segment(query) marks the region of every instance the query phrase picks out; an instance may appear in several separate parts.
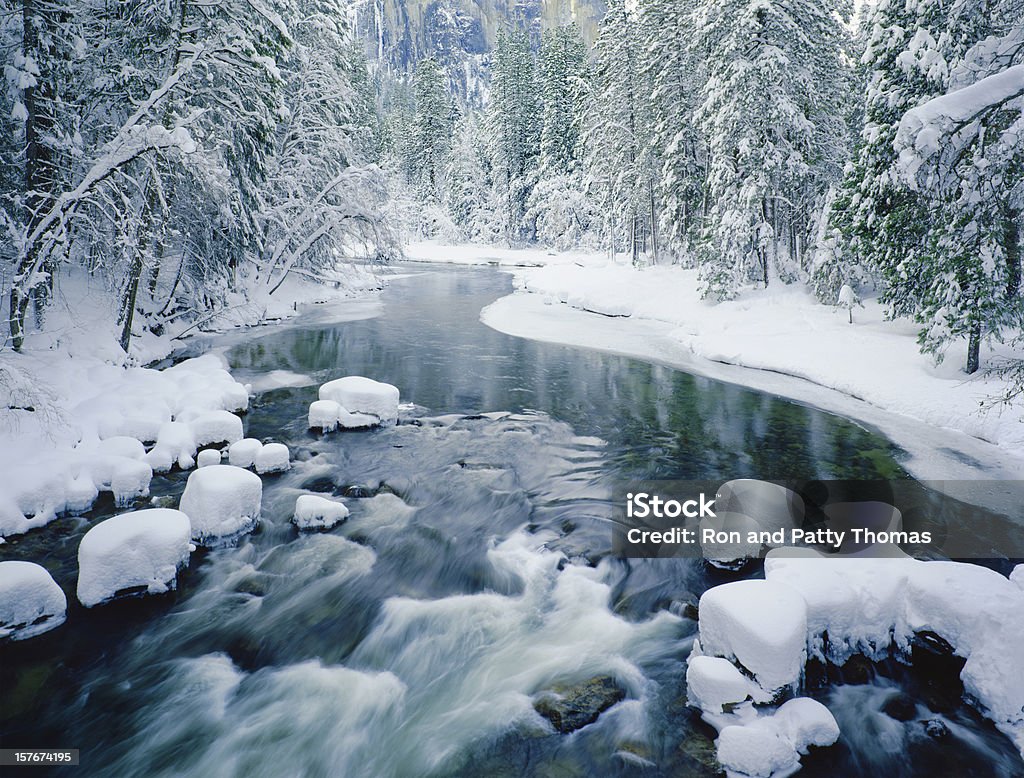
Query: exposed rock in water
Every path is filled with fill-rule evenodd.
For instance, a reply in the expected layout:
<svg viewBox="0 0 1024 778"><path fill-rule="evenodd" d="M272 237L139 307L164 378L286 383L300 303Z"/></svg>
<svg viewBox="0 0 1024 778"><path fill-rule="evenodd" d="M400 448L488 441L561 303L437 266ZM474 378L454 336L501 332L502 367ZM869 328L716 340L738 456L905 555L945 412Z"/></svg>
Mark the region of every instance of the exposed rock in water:
<svg viewBox="0 0 1024 778"><path fill-rule="evenodd" d="M626 693L611 676L599 676L577 685L567 686L557 685L533 702L535 710L552 724L559 733L566 734L577 730L596 721L600 714L626 697Z"/></svg>
<svg viewBox="0 0 1024 778"><path fill-rule="evenodd" d="M943 739L950 736L951 732L948 726L940 720L935 719L924 722L925 726L925 730L928 735L934 739Z"/></svg>
<svg viewBox="0 0 1024 778"><path fill-rule="evenodd" d="M882 708L882 712L895 720L904 722L912 720L916 717L916 703L913 698L904 693L898 693L888 698Z"/></svg>

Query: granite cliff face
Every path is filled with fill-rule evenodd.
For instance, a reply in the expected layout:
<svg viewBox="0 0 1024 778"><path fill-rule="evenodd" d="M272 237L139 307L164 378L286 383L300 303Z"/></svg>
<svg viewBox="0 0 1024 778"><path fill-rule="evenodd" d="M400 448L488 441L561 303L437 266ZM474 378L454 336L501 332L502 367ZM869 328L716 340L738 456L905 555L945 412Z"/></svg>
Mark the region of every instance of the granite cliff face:
<svg viewBox="0 0 1024 778"><path fill-rule="evenodd" d="M501 29L516 26L528 29L538 43L543 29L575 23L589 45L596 36L599 23L605 12L605 0L363 0L357 11L357 29L366 42L368 56L385 70L399 75L411 72L419 60L429 56L436 58L448 71L455 93L472 102L479 102L486 87L488 56Z"/></svg>

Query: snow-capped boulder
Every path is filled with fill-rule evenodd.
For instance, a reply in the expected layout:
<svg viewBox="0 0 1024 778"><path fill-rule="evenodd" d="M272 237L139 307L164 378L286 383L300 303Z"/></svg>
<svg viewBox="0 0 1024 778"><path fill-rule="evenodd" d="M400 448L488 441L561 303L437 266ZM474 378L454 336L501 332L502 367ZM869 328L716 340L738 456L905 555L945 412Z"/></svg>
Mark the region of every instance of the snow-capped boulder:
<svg viewBox="0 0 1024 778"><path fill-rule="evenodd" d="M197 467L206 467L218 464L220 464L222 459L221 452L215 449L204 449L199 452L196 459Z"/></svg>
<svg viewBox="0 0 1024 778"><path fill-rule="evenodd" d="M156 473L170 471L175 464L183 470L190 469L194 466L196 451L198 447L191 426L183 422L177 421L171 421L160 426L155 445L146 455L146 459Z"/></svg>
<svg viewBox="0 0 1024 778"><path fill-rule="evenodd" d="M334 526L348 517L349 509L340 502L315 495L302 495L297 498L294 512L293 521L299 529L326 529Z"/></svg>
<svg viewBox="0 0 1024 778"><path fill-rule="evenodd" d="M37 564L25 561L2 561L0 565L0 639L20 640L36 636L57 627L65 621L67 604L65 594L46 569Z"/></svg>
<svg viewBox="0 0 1024 778"><path fill-rule="evenodd" d="M348 376L328 382L319 388L319 399L336 401L348 414L362 414L375 417L381 422L392 421L398 418L399 392L397 387L360 376Z"/></svg>
<svg viewBox="0 0 1024 778"><path fill-rule="evenodd" d="M752 778L768 778L777 773L785 774L798 768L799 764L799 756L795 749L772 730L740 725L732 725L724 728L716 741L718 762L728 771Z"/></svg>
<svg viewBox="0 0 1024 778"><path fill-rule="evenodd" d="M125 513L108 519L92 527L83 538L78 550L79 577L77 591L78 598L84 606L91 607L114 598L120 594L159 594L174 588L178 569L188 563L189 556L194 547L190 542L190 523L188 517L180 511L163 508L155 508Z"/></svg>
<svg viewBox="0 0 1024 778"><path fill-rule="evenodd" d="M64 491L65 499L65 509L70 512L79 512L89 510L98 496L99 491L90 475L84 471L72 477L67 481Z"/></svg>
<svg viewBox="0 0 1024 778"><path fill-rule="evenodd" d="M308 414L308 427L326 432L334 431L338 426L343 409L338 403L332 400L317 400L310 404Z"/></svg>
<svg viewBox="0 0 1024 778"><path fill-rule="evenodd" d="M201 446L217 443L233 443L243 439L243 428L241 419L228 411L222 410L216 410L203 413L186 422L191 430L196 443Z"/></svg>
<svg viewBox="0 0 1024 778"><path fill-rule="evenodd" d="M190 475L178 507L191 521L192 538L202 544L209 544L220 538L230 537L253 529L259 518L262 495L262 481L256 474L236 466L219 464L196 470Z"/></svg>
<svg viewBox="0 0 1024 778"><path fill-rule="evenodd" d="M228 460L230 465L245 468L252 467L256 457L264 445L260 440L253 438L245 438L231 444L228 450Z"/></svg>
<svg viewBox="0 0 1024 778"><path fill-rule="evenodd" d="M708 712L721 712L725 706L740 703L758 694L760 690L731 662L724 658L700 655L691 657L687 667L686 677L689 703Z"/></svg>
<svg viewBox="0 0 1024 778"><path fill-rule="evenodd" d="M735 660L752 674L760 687L770 694L796 683L804 666L807 624L805 600L797 591L786 585L757 579L737 581L714 587L705 592L699 601L699 644L701 653Z"/></svg>
<svg viewBox="0 0 1024 778"><path fill-rule="evenodd" d="M253 465L257 473L264 474L287 471L290 466L290 456L288 448L282 443L268 443L263 445L254 458Z"/></svg>
<svg viewBox="0 0 1024 778"><path fill-rule="evenodd" d="M800 755L806 754L811 746L823 747L835 744L840 734L838 724L825 706L811 698L796 698L788 701L771 714L761 716L745 711L735 718L738 723L724 726L716 742L718 760L727 771L757 778L766 778L779 773L786 774L798 768Z"/></svg>

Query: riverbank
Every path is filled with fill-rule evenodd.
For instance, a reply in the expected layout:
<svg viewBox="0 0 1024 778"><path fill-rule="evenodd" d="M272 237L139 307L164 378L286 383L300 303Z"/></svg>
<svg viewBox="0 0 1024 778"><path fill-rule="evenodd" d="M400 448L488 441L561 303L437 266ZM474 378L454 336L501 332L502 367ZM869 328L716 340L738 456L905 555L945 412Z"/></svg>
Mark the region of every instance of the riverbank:
<svg viewBox="0 0 1024 778"><path fill-rule="evenodd" d="M885 320L883 307L871 299L854 309L852 326L847 311L817 303L803 288L780 286L748 291L738 300L716 304L699 299L695 271L671 267L638 269L591 254L553 254L546 251L418 244L409 247L408 254L420 260L464 264L470 254L494 256L496 263L509 268L516 278L517 293L490 305L482 314L483 322L506 334L629 355L779 395L851 418L884 432L909 453L908 470L922 479L1017 479L1024 475L1024 407L991 404L1007 388L1002 380L984 375L969 377L962 373L963 348L950 352L939 366L918 351L913 322Z"/></svg>
<svg viewBox="0 0 1024 778"><path fill-rule="evenodd" d="M129 356L117 345L113 314L104 306L68 305L53 312L44 330L29 335L22 353L0 353L0 390L6 398L0 405L0 536L24 533L70 511L87 510L100 492L111 491L118 504L147 493L153 472L168 469L175 461L191 468L197 447L209 436L240 424L224 417L246 409L251 388L231 378L219 356L193 360L170 371L138 367L162 359L191 338L231 330L248 331L254 326L296 319L315 304L372 297L382 286L377 275L358 273L345 284L327 285L298 278L289 279L273 297L265 295L225 309L223 315L157 335L147 330L137 333ZM61 291L72 300L90 295L89 279L78 278ZM157 441L161 434L173 442L145 453L143 444ZM71 311L90 311L88 321Z"/></svg>

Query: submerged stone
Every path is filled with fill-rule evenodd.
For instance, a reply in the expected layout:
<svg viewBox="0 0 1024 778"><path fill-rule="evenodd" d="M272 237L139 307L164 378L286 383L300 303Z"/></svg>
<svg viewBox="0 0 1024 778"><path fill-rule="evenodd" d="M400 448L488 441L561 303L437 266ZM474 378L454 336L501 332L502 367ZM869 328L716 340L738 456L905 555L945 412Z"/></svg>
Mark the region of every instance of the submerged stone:
<svg viewBox="0 0 1024 778"><path fill-rule="evenodd" d="M534 709L552 724L556 731L565 734L575 731L594 722L604 711L625 698L625 692L611 676L599 676L579 684L571 686L557 686L534 701Z"/></svg>

